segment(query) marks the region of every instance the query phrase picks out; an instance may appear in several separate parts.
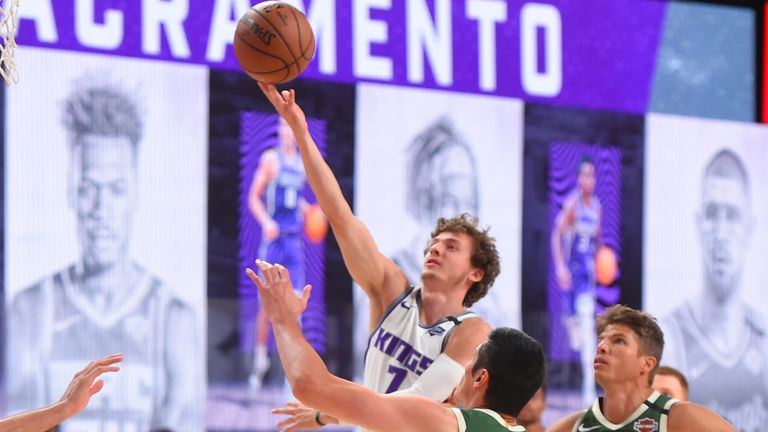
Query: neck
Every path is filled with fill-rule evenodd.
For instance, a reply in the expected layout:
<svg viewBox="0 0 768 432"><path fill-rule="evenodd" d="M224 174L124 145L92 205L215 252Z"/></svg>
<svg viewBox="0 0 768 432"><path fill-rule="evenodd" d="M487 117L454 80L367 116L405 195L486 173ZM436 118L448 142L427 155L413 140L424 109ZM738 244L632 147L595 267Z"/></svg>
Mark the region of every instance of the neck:
<svg viewBox="0 0 768 432"><path fill-rule="evenodd" d="M700 307L696 308L702 315L697 317L702 324L709 323L715 324L717 321L733 319L736 315L740 313L740 304L736 300L737 296L731 295L724 299L718 299L715 293L719 290L712 286L712 282L706 282L706 286L700 298ZM737 287L731 287L734 291ZM707 320L701 320L704 316Z"/></svg>
<svg viewBox="0 0 768 432"><path fill-rule="evenodd" d="M712 289L705 289L703 294L698 301L698 307L691 308L695 319L702 331L716 348L725 353L736 348L741 339L736 335L741 335L745 312L743 305L732 296L723 302L719 302Z"/></svg>
<svg viewBox="0 0 768 432"><path fill-rule="evenodd" d="M581 192L581 198L585 206L589 207L591 205L592 195L593 194L589 193Z"/></svg>
<svg viewBox="0 0 768 432"><path fill-rule="evenodd" d="M526 429L526 432L543 432L546 430L545 429L543 425L540 420L537 420L531 423L517 422Z"/></svg>
<svg viewBox="0 0 768 432"><path fill-rule="evenodd" d="M653 391L648 385L642 385L635 382L633 383L624 383L613 386L604 387L605 393L601 410L606 419L615 424L621 423L627 419L632 412L636 410Z"/></svg>
<svg viewBox="0 0 768 432"><path fill-rule="evenodd" d="M108 266L98 266L84 262L77 276L80 280L80 285L84 290L86 295L97 295L104 296L107 303L112 304L119 301L124 293L130 290L133 285L137 272L133 264L128 260L119 260L116 264Z"/></svg>
<svg viewBox="0 0 768 432"><path fill-rule="evenodd" d="M516 418L510 415L503 413L501 413L497 412L502 419L510 426L515 426L518 424ZM531 431L526 427L527 432Z"/></svg>
<svg viewBox="0 0 768 432"><path fill-rule="evenodd" d="M430 325L447 316L460 314L464 311L463 302L464 294L456 290L448 291L437 289L425 283L421 291L420 321L425 325Z"/></svg>

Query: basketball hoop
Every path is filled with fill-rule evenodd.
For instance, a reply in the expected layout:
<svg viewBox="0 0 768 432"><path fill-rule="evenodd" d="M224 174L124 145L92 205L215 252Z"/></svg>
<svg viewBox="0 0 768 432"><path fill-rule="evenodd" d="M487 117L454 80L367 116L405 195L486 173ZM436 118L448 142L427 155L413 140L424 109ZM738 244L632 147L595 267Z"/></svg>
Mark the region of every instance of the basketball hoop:
<svg viewBox="0 0 768 432"><path fill-rule="evenodd" d="M19 0L6 0L1 4L5 4L5 9L0 4L0 73L8 86L18 82L19 78L14 58L16 46L15 38L18 22L18 14Z"/></svg>

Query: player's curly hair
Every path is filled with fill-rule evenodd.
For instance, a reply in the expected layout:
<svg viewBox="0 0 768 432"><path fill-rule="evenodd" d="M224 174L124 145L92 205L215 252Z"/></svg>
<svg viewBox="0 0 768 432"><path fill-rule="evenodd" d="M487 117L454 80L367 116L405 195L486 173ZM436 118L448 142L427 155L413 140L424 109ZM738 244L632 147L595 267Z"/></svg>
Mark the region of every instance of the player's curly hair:
<svg viewBox="0 0 768 432"><path fill-rule="evenodd" d="M489 229L479 227L478 219L467 213L451 218L439 218L436 226L431 235L432 239L444 232L463 233L471 237L474 243L474 249L470 259L472 266L483 270L484 274L481 280L473 284L464 297L463 306L469 307L485 296L497 277L500 273L500 259L494 238L488 234Z"/></svg>
<svg viewBox="0 0 768 432"><path fill-rule="evenodd" d="M464 161L466 166L468 187L471 191L471 198L456 211L466 211L476 213L479 206L479 196L476 164L472 149L459 133L451 119L447 117L441 117L431 124L414 138L408 147L409 157L407 168L408 186L406 192L407 211L417 220L432 222L435 216L445 216L437 214L443 206L443 199L441 190L433 179L436 173L440 173L445 162L441 156L459 157Z"/></svg>
<svg viewBox="0 0 768 432"><path fill-rule="evenodd" d="M143 132L143 123L139 110L137 102L128 94L108 85L95 85L76 88L65 101L62 120L72 138L71 143L76 146L81 136L89 134L114 137L127 137L132 144L135 152Z"/></svg>

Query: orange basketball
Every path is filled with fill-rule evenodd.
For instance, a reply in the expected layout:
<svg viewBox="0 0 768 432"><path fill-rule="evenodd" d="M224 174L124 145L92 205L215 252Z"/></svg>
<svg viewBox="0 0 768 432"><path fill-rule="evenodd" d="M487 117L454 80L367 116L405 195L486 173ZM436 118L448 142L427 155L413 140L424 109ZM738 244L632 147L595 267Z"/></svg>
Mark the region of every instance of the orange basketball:
<svg viewBox="0 0 768 432"><path fill-rule="evenodd" d="M311 26L303 13L289 4L277 1L265 1L254 6L243 15L237 25L234 40L234 51L241 68L255 80L277 84L289 81L297 77L307 66L314 56L315 48L315 40Z"/></svg>
<svg viewBox="0 0 768 432"><path fill-rule="evenodd" d="M304 229L306 237L313 243L319 243L326 237L328 229L328 225L324 214L319 205L311 205L305 213L305 222Z"/></svg>
<svg viewBox="0 0 768 432"><path fill-rule="evenodd" d="M595 268L596 278L599 284L604 286L608 286L613 283L617 275L617 260L615 252L609 247L603 245L597 252L595 258Z"/></svg>

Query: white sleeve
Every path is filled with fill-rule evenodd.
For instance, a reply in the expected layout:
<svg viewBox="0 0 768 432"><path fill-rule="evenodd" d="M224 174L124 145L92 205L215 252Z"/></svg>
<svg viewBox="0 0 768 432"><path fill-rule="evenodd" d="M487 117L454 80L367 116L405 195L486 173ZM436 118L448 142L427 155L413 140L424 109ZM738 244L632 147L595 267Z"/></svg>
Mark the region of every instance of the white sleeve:
<svg viewBox="0 0 768 432"><path fill-rule="evenodd" d="M464 373L464 367L460 364L443 353L428 367L410 387L396 391L392 394L421 395L438 402L443 402L450 396L452 391L459 383Z"/></svg>

